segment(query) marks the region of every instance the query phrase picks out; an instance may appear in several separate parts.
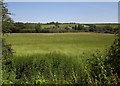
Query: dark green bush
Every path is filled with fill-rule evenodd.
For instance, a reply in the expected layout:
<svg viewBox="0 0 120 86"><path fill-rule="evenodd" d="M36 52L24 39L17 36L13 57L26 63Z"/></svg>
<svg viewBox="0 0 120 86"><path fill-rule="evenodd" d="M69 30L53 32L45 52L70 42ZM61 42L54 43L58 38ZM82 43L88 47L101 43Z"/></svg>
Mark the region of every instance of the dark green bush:
<svg viewBox="0 0 120 86"><path fill-rule="evenodd" d="M106 64L110 64L111 66L111 67L115 68L113 70L114 73L117 73L119 78L120 78L120 34L117 35L115 40L110 48L106 58Z"/></svg>
<svg viewBox="0 0 120 86"><path fill-rule="evenodd" d="M14 70L12 62L13 60L13 51L11 47L11 45L6 43L5 40L2 40L2 75L3 79L2 77L3 83L4 84L8 84L13 82L10 81L15 79L13 78L14 76Z"/></svg>
<svg viewBox="0 0 120 86"><path fill-rule="evenodd" d="M5 40L3 38L2 43L2 66L3 70L6 70L11 71L12 67L12 63L13 51L10 44L5 43Z"/></svg>

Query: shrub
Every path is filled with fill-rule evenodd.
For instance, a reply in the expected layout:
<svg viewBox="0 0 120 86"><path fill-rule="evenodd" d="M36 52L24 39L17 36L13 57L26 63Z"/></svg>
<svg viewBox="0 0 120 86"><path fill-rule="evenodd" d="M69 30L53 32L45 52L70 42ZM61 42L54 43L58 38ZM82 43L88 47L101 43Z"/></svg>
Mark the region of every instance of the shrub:
<svg viewBox="0 0 120 86"><path fill-rule="evenodd" d="M120 79L120 34L118 35L117 36L115 40L111 46L108 52L106 60L106 64L110 64L112 68L113 66L114 70L114 73L117 73Z"/></svg>
<svg viewBox="0 0 120 86"><path fill-rule="evenodd" d="M93 53L93 58L88 60L88 65L89 63L88 67L89 71L89 78L88 76L89 80L88 82L91 84L97 84L101 85L110 84L117 84L118 83L116 75L114 74L113 73L112 67L109 65L105 65L105 57L102 55L98 53L94 54Z"/></svg>
<svg viewBox="0 0 120 86"><path fill-rule="evenodd" d="M14 77L10 74L12 73L13 75L13 70L14 72L12 63L13 57L13 51L10 44L7 44L3 38L2 43L2 70L3 84L13 83L9 80L11 80L14 79L10 77Z"/></svg>
<svg viewBox="0 0 120 86"><path fill-rule="evenodd" d="M3 38L2 43L2 63L3 67L2 65L3 69L3 70L7 70L10 71L12 67L12 63L13 51L10 44L5 43L5 40Z"/></svg>

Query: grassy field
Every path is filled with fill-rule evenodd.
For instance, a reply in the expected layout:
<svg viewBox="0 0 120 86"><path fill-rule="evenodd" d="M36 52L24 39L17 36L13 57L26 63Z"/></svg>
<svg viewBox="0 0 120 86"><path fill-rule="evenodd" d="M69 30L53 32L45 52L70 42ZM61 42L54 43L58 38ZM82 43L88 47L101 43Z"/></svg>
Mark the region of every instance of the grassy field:
<svg viewBox="0 0 120 86"><path fill-rule="evenodd" d="M97 84L103 84L101 83L113 84L117 82L116 80L117 80L115 76L111 71L112 71L109 67L105 67L104 63L107 52L108 51L104 52L104 50L109 48L113 41L115 36L112 34L91 33L16 33L14 34L10 34L10 35L6 37L6 41L10 43L15 52L15 54L12 59L12 68L13 68L11 72L9 72L5 70L3 72L3 82L4 84L9 83L26 84ZM104 53L96 52L94 52L98 50ZM81 54L84 52L86 54ZM94 77L95 74L97 78Z"/></svg>
<svg viewBox="0 0 120 86"><path fill-rule="evenodd" d="M91 53L97 50L103 51L110 46L114 38L114 35L110 34L93 33L14 33L13 35L13 33L6 37L6 41L11 44L12 44L12 48L14 49L15 53L15 55L25 55L30 54L28 55L35 54L40 54L54 52L58 52L70 55L78 55L83 53Z"/></svg>

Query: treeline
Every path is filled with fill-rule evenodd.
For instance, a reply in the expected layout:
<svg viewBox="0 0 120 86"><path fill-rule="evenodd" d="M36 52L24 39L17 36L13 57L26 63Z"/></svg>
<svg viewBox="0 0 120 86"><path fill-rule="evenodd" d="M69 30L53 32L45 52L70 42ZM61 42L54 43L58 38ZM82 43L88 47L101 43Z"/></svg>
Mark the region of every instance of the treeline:
<svg viewBox="0 0 120 86"><path fill-rule="evenodd" d="M112 33L110 34L116 33L116 32L118 29L118 25L116 24L86 24L70 23L64 23L52 22L44 24L38 23L29 23L15 22L16 23L12 22L6 23L4 21L3 26L5 27L3 27L4 29L3 30L8 33L57 33L72 32L90 32L105 33Z"/></svg>

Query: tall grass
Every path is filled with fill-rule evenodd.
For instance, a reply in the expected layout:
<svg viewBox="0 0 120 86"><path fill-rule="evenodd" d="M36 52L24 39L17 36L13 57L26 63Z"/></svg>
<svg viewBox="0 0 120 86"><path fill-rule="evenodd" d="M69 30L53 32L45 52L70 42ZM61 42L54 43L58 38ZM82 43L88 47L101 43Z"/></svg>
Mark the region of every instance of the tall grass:
<svg viewBox="0 0 120 86"><path fill-rule="evenodd" d="M54 53L34 55L19 56L15 56L13 60L13 71L14 79L9 79L11 82L19 84L23 84L27 83L32 84L44 84L42 83L49 84L69 84L86 83L86 81L84 81L85 73L84 75L83 68L84 70L83 64L85 64L82 58L81 60L80 57L74 56L69 56L64 54L53 52ZM4 83L6 83L7 78L6 80L5 78ZM5 73L4 75L6 75Z"/></svg>
<svg viewBox="0 0 120 86"><path fill-rule="evenodd" d="M13 71L9 73L11 73L10 77L8 78L7 79L8 73L7 71L3 70L3 82L4 84L8 83L17 84L115 84L117 83L115 75L111 72L109 75L106 68L103 63L104 62L104 58L100 55L96 54L96 56L94 55L90 55L84 54L80 56L73 56L67 55L57 52L53 52L48 54L29 55L19 56L15 56L13 59ZM108 70L112 71L112 69L110 69Z"/></svg>

